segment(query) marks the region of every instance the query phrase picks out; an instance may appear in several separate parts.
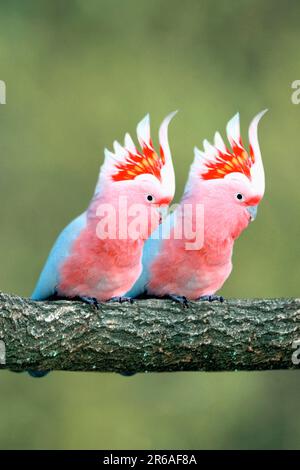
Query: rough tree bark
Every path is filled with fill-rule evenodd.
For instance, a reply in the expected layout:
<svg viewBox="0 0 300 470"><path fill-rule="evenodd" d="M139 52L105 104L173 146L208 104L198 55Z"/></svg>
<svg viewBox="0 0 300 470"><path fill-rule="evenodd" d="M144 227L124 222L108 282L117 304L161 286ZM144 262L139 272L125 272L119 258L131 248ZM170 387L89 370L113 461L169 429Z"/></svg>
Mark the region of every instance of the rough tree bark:
<svg viewBox="0 0 300 470"><path fill-rule="evenodd" d="M300 348L300 299L227 300L223 303L191 302L188 310L173 301L156 299L138 300L133 304L103 304L99 311L79 302L62 301L52 302L36 302L11 295L0 294L0 368L19 371L29 369L46 370L137 372L262 370L299 368Z"/></svg>

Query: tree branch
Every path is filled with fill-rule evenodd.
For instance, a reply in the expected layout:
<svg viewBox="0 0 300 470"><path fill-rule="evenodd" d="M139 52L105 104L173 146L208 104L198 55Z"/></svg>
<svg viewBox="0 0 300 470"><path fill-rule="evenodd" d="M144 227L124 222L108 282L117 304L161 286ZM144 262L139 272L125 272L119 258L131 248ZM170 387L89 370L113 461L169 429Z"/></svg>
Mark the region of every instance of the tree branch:
<svg viewBox="0 0 300 470"><path fill-rule="evenodd" d="M113 303L101 305L98 311L82 303L69 301L37 302L11 295L0 294L0 368L18 371L30 369L45 370L138 372L181 371L215 371L283 369L300 368L297 363L300 356L296 348L300 348L300 299L227 300L223 303L191 302L189 309L183 309L181 305L168 300L151 299L135 301L134 305Z"/></svg>

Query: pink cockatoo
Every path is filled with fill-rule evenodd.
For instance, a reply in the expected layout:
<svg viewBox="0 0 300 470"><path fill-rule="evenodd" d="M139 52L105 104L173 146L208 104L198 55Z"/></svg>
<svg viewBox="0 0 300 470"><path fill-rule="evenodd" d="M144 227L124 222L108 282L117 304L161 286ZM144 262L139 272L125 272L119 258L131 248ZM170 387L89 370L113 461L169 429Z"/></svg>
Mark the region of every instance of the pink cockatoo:
<svg viewBox="0 0 300 470"><path fill-rule="evenodd" d="M249 129L249 152L244 146L240 134L239 114L235 115L227 124L227 136L231 148L226 146L220 134L215 133L214 146L204 139L204 152L195 147L195 155L184 194L178 208L166 218L159 230L154 233L145 244L143 258L143 272L138 281L128 294L135 297L144 292L159 297L168 296L187 305L187 299L224 300L214 295L223 285L232 270L232 252L235 241L256 215L257 207L263 196L265 188L264 170L258 140L257 129L259 121L265 112L263 111L254 118Z"/></svg>
<svg viewBox="0 0 300 470"><path fill-rule="evenodd" d="M138 279L142 269L141 259L144 242L160 222L159 208L171 202L175 191L175 180L171 154L168 141L168 125L175 112L165 118L159 130L160 156L155 152L150 135L149 115L148 115L137 125L137 136L142 150L137 149L129 134L125 135L124 147L114 141L114 153L105 149L105 159L101 169L95 193L87 211L70 223L59 236L49 256L32 296L35 301L53 297L78 298L97 306L97 302L112 299L121 301L125 299L124 295Z"/></svg>

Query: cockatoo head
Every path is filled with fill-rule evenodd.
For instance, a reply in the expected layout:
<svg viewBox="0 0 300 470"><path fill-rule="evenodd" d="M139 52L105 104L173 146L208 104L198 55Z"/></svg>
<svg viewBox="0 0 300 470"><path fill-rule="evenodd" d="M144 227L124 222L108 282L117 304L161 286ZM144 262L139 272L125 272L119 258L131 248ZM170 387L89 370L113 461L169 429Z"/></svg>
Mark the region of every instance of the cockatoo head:
<svg viewBox="0 0 300 470"><path fill-rule="evenodd" d="M265 109L253 119L249 128L249 151L246 150L241 138L240 131L239 114L235 115L227 124L227 136L230 146L226 146L219 132L215 133L214 146L205 139L202 152L196 146L194 150L195 156L194 161L191 167L189 178L185 193L188 194L199 195L199 202L203 202L205 211L204 216L214 228L214 230L223 230L225 234L229 234L236 238L244 228L248 225L249 221L255 219L258 205L264 195L265 185L264 171L258 139L257 130L259 121L266 111Z"/></svg>
<svg viewBox="0 0 300 470"><path fill-rule="evenodd" d="M143 229L143 237L147 238L157 227L161 219L161 208L171 203L175 193L175 177L171 153L168 140L168 126L176 111L166 117L159 128L159 141L160 149L159 154L155 151L150 134L150 119L148 114L137 124L137 136L140 146L140 151L136 146L128 133L125 136L124 145L114 142L114 152L105 149L105 159L100 171L99 179L94 197L103 199L116 205L120 199L126 198L128 211L127 218L132 219L135 213L142 212L149 222L147 230Z"/></svg>

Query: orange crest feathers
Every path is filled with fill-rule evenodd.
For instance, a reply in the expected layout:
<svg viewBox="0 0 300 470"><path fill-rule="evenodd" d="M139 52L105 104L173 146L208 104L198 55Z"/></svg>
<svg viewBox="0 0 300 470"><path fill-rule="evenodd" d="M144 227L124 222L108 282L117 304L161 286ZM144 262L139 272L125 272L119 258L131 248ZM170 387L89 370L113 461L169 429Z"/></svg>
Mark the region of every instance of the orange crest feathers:
<svg viewBox="0 0 300 470"><path fill-rule="evenodd" d="M124 147L127 151L127 157L126 155L125 160L115 165L117 171L111 177L113 181L133 180L138 176L144 174L151 174L157 178L161 183L161 170L164 163L164 155L162 151L160 153L161 157L158 156L153 147L151 137L148 142L142 142L141 145L142 152L139 152L136 148L129 150L131 149Z"/></svg>
<svg viewBox="0 0 300 470"><path fill-rule="evenodd" d="M112 182L128 181L133 180L141 175L150 175L157 179L163 190L170 200L173 199L175 191L175 177L171 153L168 140L168 125L177 111L168 115L163 121L159 129L159 141L160 149L159 156L154 149L150 134L150 119L148 114L141 120L137 126L137 135L141 150L137 149L132 139L128 133L125 135L124 146L120 145L116 140L114 143L114 152L105 149L105 159L100 171L99 178L96 189L96 193L99 191L103 183Z"/></svg>
<svg viewBox="0 0 300 470"><path fill-rule="evenodd" d="M249 129L249 153L244 146L240 134L239 114L237 113L228 123L226 128L228 140L232 149L230 149L226 146L220 134L217 132L214 139L214 145L212 145L205 139L203 143L204 151L200 151L196 146L194 150L195 156L194 162L191 168L191 176L195 177L199 177L204 180L221 179L232 173L237 173L245 175L253 186L255 186L259 193L263 193L264 189L264 173L257 136L257 126L260 119L266 111L265 110L253 119Z"/></svg>
<svg viewBox="0 0 300 470"><path fill-rule="evenodd" d="M207 171L201 175L203 179L209 179L222 178L226 175L230 173L236 172L243 173L251 180L251 175L250 171L251 167L254 162L254 157L253 153L249 155L246 150L243 146L241 139L238 143L234 143L232 146L232 152L226 148L225 152L217 148L218 153L214 161L206 163Z"/></svg>

